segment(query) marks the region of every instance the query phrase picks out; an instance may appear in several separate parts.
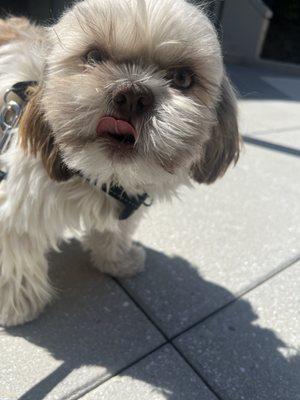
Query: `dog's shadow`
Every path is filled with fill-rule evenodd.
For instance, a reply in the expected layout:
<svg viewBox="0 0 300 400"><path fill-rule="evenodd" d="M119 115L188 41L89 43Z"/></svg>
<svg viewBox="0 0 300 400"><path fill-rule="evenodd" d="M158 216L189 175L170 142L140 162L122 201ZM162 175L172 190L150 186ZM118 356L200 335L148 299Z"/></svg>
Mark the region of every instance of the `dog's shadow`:
<svg viewBox="0 0 300 400"><path fill-rule="evenodd" d="M174 386L174 380L161 377L145 368L124 368L133 361L132 354L137 358L143 355L146 335L155 336L153 329L145 318L143 323L139 326L140 312L134 305L128 306L128 299L124 292L118 288L114 281L91 268L87 254L82 251L80 245L75 241L62 247L62 253L50 254L51 274L52 281L59 290L59 295L56 301L34 322L5 330L11 335L20 337L51 354L51 359L56 362L52 372L33 386L18 399L25 400L40 400L45 398L76 399L101 382L103 378L116 374L123 369L122 375L128 375L133 379L145 382L164 394L166 399L178 400L182 396ZM197 315L197 303L199 307L199 316L204 303L212 300L213 307L235 298L229 291L202 278L196 269L185 260L179 257L172 258L148 248L147 253L147 267L146 272L133 279L133 283L143 280L148 291L155 290L159 287L163 290L164 282L176 288L174 294L178 304L186 302L186 296L193 296L194 319ZM258 318L247 301L241 299L237 301L244 328L247 332L247 346L267 348L269 363L277 366L264 375L273 383L277 380L277 371L281 371L282 376L289 376L291 367L300 372L300 356L288 361L280 354L280 349L287 346L271 331L252 324ZM88 375L90 382L82 386L75 380L82 381L77 374L67 385L71 390L61 389L75 371L84 371L94 366L96 367L94 376ZM174 301L165 294L161 294L161 301ZM157 346L163 341L157 333ZM39 364L37 356L36 369L46 367ZM182 318L175 311L174 320ZM157 292L151 295L160 297Z"/></svg>

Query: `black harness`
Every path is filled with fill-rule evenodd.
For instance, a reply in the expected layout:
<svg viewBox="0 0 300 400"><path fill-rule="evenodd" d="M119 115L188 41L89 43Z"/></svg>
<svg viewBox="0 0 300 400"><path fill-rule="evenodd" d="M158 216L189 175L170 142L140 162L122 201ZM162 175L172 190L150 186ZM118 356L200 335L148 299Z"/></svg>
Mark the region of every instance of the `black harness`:
<svg viewBox="0 0 300 400"><path fill-rule="evenodd" d="M25 81L17 83L7 90L4 96L4 105L0 111L0 126L3 131L3 135L0 141L0 154L6 150L12 138L13 131L18 125L25 104L28 100L28 96L27 92L29 87L37 84L37 81ZM108 189L106 185L102 185L102 191L120 202L124 206L119 216L119 220L123 220L127 219L137 210L143 205L148 207L153 203L145 201L150 198L147 193L135 196L130 196L125 192L124 188L118 185L111 185ZM0 170L0 182L7 178L8 173ZM21 104L15 100L9 99L11 94L17 95L21 99ZM74 171L74 176L80 176L90 183L89 179L85 178L80 171Z"/></svg>

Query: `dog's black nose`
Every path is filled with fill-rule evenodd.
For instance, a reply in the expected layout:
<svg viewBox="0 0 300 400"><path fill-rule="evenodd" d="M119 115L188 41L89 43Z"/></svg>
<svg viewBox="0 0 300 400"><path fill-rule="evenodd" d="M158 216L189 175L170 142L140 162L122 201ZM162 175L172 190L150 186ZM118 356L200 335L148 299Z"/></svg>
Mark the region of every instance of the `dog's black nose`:
<svg viewBox="0 0 300 400"><path fill-rule="evenodd" d="M113 96L113 101L114 105L118 111L125 115L140 114L144 113L148 111L153 107L154 103L154 95L152 91L148 87L141 85L136 84L132 84L121 87L117 90Z"/></svg>

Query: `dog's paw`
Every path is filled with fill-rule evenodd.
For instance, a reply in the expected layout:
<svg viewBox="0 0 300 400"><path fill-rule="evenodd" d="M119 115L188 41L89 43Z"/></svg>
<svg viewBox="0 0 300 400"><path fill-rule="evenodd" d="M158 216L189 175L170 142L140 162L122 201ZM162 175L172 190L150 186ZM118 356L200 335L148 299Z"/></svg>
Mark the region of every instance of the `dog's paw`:
<svg viewBox="0 0 300 400"><path fill-rule="evenodd" d="M123 258L117 261L111 261L100 259L93 261L97 269L104 273L114 276L114 277L125 278L131 277L143 271L144 270L145 258L146 254L144 249L141 246L133 245L128 253L124 254Z"/></svg>
<svg viewBox="0 0 300 400"><path fill-rule="evenodd" d="M0 326L10 327L13 326L20 325L33 320L38 317L45 307L51 300L51 290L45 290L49 288L44 288L39 291L38 290L34 291L24 287L17 291L15 285L7 283L0 287Z"/></svg>

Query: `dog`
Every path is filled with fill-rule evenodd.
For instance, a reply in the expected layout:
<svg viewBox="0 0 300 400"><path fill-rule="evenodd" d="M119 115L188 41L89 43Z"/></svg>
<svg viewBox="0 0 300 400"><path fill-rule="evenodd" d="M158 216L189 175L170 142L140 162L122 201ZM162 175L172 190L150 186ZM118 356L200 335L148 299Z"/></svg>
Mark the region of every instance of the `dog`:
<svg viewBox="0 0 300 400"><path fill-rule="evenodd" d="M131 236L145 209L146 198L155 199L170 198L180 185L188 185L193 181L210 184L223 175L230 164L237 161L240 147L235 94L224 68L221 49L214 27L202 9L183 0L82 0L66 10L58 22L50 27L40 27L23 18L8 18L0 21L0 97L2 102L6 90L19 82L29 81L33 83L25 90L27 98L18 126L14 129L10 145L0 158L0 168L8 174L0 185L0 325L9 326L21 324L35 319L52 299L55 290L49 281L46 254L69 235L80 239L84 248L90 252L93 263L101 272L119 277L134 275L143 269L145 255L142 247L132 243ZM126 220L122 213L128 204L132 207Z"/></svg>

